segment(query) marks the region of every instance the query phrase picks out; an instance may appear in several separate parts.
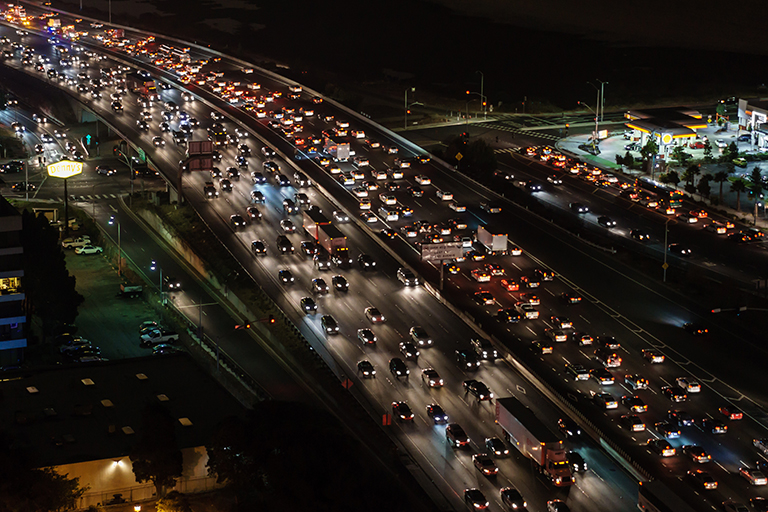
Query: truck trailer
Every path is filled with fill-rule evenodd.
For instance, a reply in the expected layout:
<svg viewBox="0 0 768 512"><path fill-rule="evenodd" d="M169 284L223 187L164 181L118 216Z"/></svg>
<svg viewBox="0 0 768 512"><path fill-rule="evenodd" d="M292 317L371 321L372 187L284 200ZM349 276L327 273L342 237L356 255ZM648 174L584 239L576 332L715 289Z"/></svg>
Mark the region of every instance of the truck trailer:
<svg viewBox="0 0 768 512"><path fill-rule="evenodd" d="M496 399L496 423L501 426L505 438L525 456L534 462L540 472L548 477L555 486L561 487L573 485L574 481L563 444L563 441L546 426L541 421L532 410L525 406L514 397Z"/></svg>
<svg viewBox="0 0 768 512"><path fill-rule="evenodd" d="M479 225L476 236L476 240L483 245L488 252L492 254L499 254L503 255L507 253L507 234L492 234L482 226Z"/></svg>
<svg viewBox="0 0 768 512"><path fill-rule="evenodd" d="M145 77L136 72L126 75L126 87L131 91L138 94L147 96L150 100L154 98L158 95L155 83L153 79Z"/></svg>
<svg viewBox="0 0 768 512"><path fill-rule="evenodd" d="M345 267L351 265L352 261L347 244L347 237L337 227L332 225L331 221L316 209L311 208L303 211L303 225L304 229L313 239L320 246L330 255L333 262L340 267Z"/></svg>

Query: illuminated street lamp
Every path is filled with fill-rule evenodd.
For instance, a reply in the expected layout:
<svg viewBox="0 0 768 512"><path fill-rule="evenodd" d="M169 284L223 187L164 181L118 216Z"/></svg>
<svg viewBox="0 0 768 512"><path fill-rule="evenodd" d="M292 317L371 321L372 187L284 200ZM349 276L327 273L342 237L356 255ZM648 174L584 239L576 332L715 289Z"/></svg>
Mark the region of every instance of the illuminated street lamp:
<svg viewBox="0 0 768 512"><path fill-rule="evenodd" d="M150 265L150 270L153 272L159 269L159 276L160 278L159 285L161 297L161 301L162 305L166 304L164 289L163 284L163 271L161 267L157 264L156 260L152 259Z"/></svg>
<svg viewBox="0 0 768 512"><path fill-rule="evenodd" d="M69 160L62 160L58 162L47 165L47 172L50 177L60 178L64 180L64 197L65 201L64 218L64 237L68 236L69 225L68 218L68 199L67 182L68 178L81 174L83 169L83 163Z"/></svg>
<svg viewBox="0 0 768 512"><path fill-rule="evenodd" d="M579 101L578 104L583 106L587 108L594 116L595 122L595 126L592 143L593 149L596 153L596 143L598 136L598 116L596 112L590 107L586 103Z"/></svg>
<svg viewBox="0 0 768 512"><path fill-rule="evenodd" d="M138 505L134 505L134 511L137 512L141 512L142 507L140 506L142 505L136 504Z"/></svg>

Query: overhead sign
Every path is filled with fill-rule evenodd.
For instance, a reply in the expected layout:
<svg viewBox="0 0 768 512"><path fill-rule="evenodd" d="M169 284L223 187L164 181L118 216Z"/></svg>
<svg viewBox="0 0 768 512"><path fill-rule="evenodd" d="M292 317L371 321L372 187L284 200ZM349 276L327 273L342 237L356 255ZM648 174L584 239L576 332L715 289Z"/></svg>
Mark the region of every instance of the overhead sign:
<svg viewBox="0 0 768 512"><path fill-rule="evenodd" d="M442 243L433 243L431 244L425 243L421 245L420 257L422 261L435 261L450 260L462 257L463 255L463 242L444 242Z"/></svg>
<svg viewBox="0 0 768 512"><path fill-rule="evenodd" d="M74 161L62 160L61 161L47 165L48 176L66 179L82 173L83 163Z"/></svg>

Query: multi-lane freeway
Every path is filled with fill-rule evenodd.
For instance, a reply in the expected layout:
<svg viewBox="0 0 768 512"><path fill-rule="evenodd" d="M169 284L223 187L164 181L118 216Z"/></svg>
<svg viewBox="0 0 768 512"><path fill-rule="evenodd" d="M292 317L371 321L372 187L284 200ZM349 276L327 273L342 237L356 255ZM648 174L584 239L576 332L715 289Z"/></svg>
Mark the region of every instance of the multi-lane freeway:
<svg viewBox="0 0 768 512"><path fill-rule="evenodd" d="M468 236L481 224L493 232L507 232L523 250L522 256L497 256L457 263L458 273L447 276L445 296L576 407L592 424L654 475L674 483L681 495L698 496L715 507L726 498L744 500L759 493L737 474L742 463L753 464L759 456L751 440L765 435L764 414L756 403L764 400L758 384L729 371L735 368L755 368L760 363L723 358L722 339L734 345L747 341L714 328L708 337L693 337L681 329L684 321L696 320L696 304L645 284L641 275L601 252L581 244L543 221L506 205L495 215L479 208L480 201L496 199L461 176L432 162L420 163L415 157L401 180L386 172L398 158L419 156L415 148L329 102L313 100L314 95L295 91L298 99L288 99L287 84L258 72L243 74L241 63L190 50L191 60L208 59L201 72L218 73L217 81L259 82L263 93L279 91L284 95L265 102L265 118L227 104L210 87L190 86L197 101L185 101L175 75L117 49L106 50L91 35L80 43L120 60L113 62L83 57L88 66L77 69L58 67L54 51L45 40L5 31L10 43L19 41L52 60L42 64L72 79L74 84L60 83L147 152L165 174L172 177L184 153L160 127L162 112L170 112L169 129L179 132L185 115L163 102L173 102L200 124L191 128L193 140L206 138L205 128L214 128L213 112L221 116L228 133L242 132L232 147L220 149L222 178L215 180L219 198L206 199L203 184L213 179L201 173L184 175L184 195L246 269L278 303L338 374L351 378L377 415L390 410L392 401L407 400L417 416L413 423L395 424L394 432L457 508L466 487L479 487L499 510L498 488L513 484L527 497L530 510L542 510L546 500L566 494L550 487L532 473L530 465L517 455L498 462L502 473L494 480L485 479L472 465L469 454L483 450L483 438L500 434L489 404L476 402L464 393L461 383L471 377L485 382L497 396L514 395L535 408L554 430L562 414L546 404L535 388L513 371L508 361L484 362L478 372L468 373L456 365L455 350L469 347L469 339L478 335L423 288L404 287L394 276L400 265L391 255L396 255L434 282L436 270L419 261L415 243L446 229L450 219L462 219L468 227L439 236ZM311 203L326 212L345 211L352 219L340 225L355 256L368 253L377 263L376 271L366 272L359 268L319 272L299 246L308 236L301 232L301 216L287 214L282 201L306 193ZM569 445L580 450L592 467L586 475L577 476L577 488L566 495L574 510L634 508L634 483L588 440L569 439ZM98 69L128 62L173 85L159 91L162 100L141 107L133 94L124 94L122 115L110 109L114 86L104 86L101 100L79 86L78 72L95 79ZM332 129L345 120L366 136L348 139L355 154L368 158L368 167L338 162L339 174L317 160L262 158L265 141L284 155L294 155L293 141ZM705 466L721 485L705 497L684 474L698 466L681 454L663 460L646 448L645 441L662 436L654 424L667 419L670 408L685 409L697 422L681 428L681 437L670 442L679 449L684 444L700 444L716 461ZM565 370L566 363L596 370L595 345L579 346L573 331L617 338L622 362L613 384L577 380ZM435 338L435 347L423 348L417 360L407 362L411 374L408 380L396 379L388 370L389 359L402 356L399 345L418 324ZM534 269L555 269L555 279L534 289L503 290L500 275L479 284L469 272L488 263L499 265L510 280L534 276ZM424 408L429 403L438 402L472 438L472 451L455 453L445 441L444 427L433 425ZM591 394L607 392L617 399L637 393L649 408L640 415L647 429L630 433L619 418L630 411L619 402L617 409L601 410ZM533 299L531 293L539 297L539 319L509 323L497 321L496 312ZM661 393L661 386L677 387L677 377L697 378L704 390L683 403L673 403ZM314 114L294 123L304 125L303 132L278 131L267 126L278 110L314 110ZM314 293L310 282L320 276L331 285L331 275L342 273L351 285L348 293ZM377 215L386 190L410 216L389 222ZM550 341L544 331L556 327L551 316L567 317L574 323L563 342ZM442 389L429 389L421 379L421 368L436 368L446 383ZM702 418L725 419L730 432L716 436L703 429ZM624 385L624 375L637 373L649 380L649 389L635 392ZM717 409L735 402L747 413L742 421L726 420ZM340 326L340 335L326 336L320 322L321 315L332 315ZM357 362L364 359L375 365L379 379L364 379L357 373ZM285 257L276 253L276 237L286 233L296 250ZM641 349L658 348L668 359L655 366L641 356ZM368 306L378 307L388 321L373 326L363 312ZM375 346L363 345L357 337L360 328L371 328L379 339ZM4 63L43 77L41 72L20 63L22 48ZM284 187L262 164L275 161L289 181ZM240 168L240 178L231 180L232 192L221 188L228 167ZM254 258L250 245L256 239L267 241L267 255ZM371 223L358 221L365 193L371 204ZM366 138L400 149L397 155L362 144ZM319 307L315 314L304 315L300 300L312 296ZM530 348L533 340L554 346L552 354L535 354ZM468 207L466 212L458 212L436 194L450 191L456 204ZM280 269L290 269L296 281L287 287L277 278ZM302 188L293 175L300 168L316 185ZM236 163L240 143L248 146L247 166ZM475 292L482 290L492 293L487 305L475 304ZM338 183L341 173L360 173L351 186ZM559 298L564 292L583 297L579 304L568 304ZM400 228L424 220L412 239ZM248 225L235 229L229 217L240 213ZM251 222L246 207L260 208L262 220ZM298 227L295 233L286 232L280 223L289 218ZM144 111L151 113L146 131L136 122ZM401 234L391 239L378 233L385 226ZM267 182L252 182L252 171L262 172ZM264 204L253 204L253 191L262 192ZM154 147L154 137L164 137L165 147ZM420 198L407 188L421 188Z"/></svg>

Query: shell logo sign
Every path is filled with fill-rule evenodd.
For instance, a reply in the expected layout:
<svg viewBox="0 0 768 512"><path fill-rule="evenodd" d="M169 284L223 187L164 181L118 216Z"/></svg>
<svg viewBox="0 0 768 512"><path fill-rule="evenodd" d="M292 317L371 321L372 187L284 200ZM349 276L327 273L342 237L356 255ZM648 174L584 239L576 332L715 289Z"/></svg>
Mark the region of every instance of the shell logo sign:
<svg viewBox="0 0 768 512"><path fill-rule="evenodd" d="M48 176L65 179L81 174L83 169L83 162L78 162L66 160L64 160L48 165L47 168Z"/></svg>
<svg viewBox="0 0 768 512"><path fill-rule="evenodd" d="M662 133L661 139L662 143L666 144L670 144L672 142L673 138L672 134L668 133L664 133L663 135Z"/></svg>

